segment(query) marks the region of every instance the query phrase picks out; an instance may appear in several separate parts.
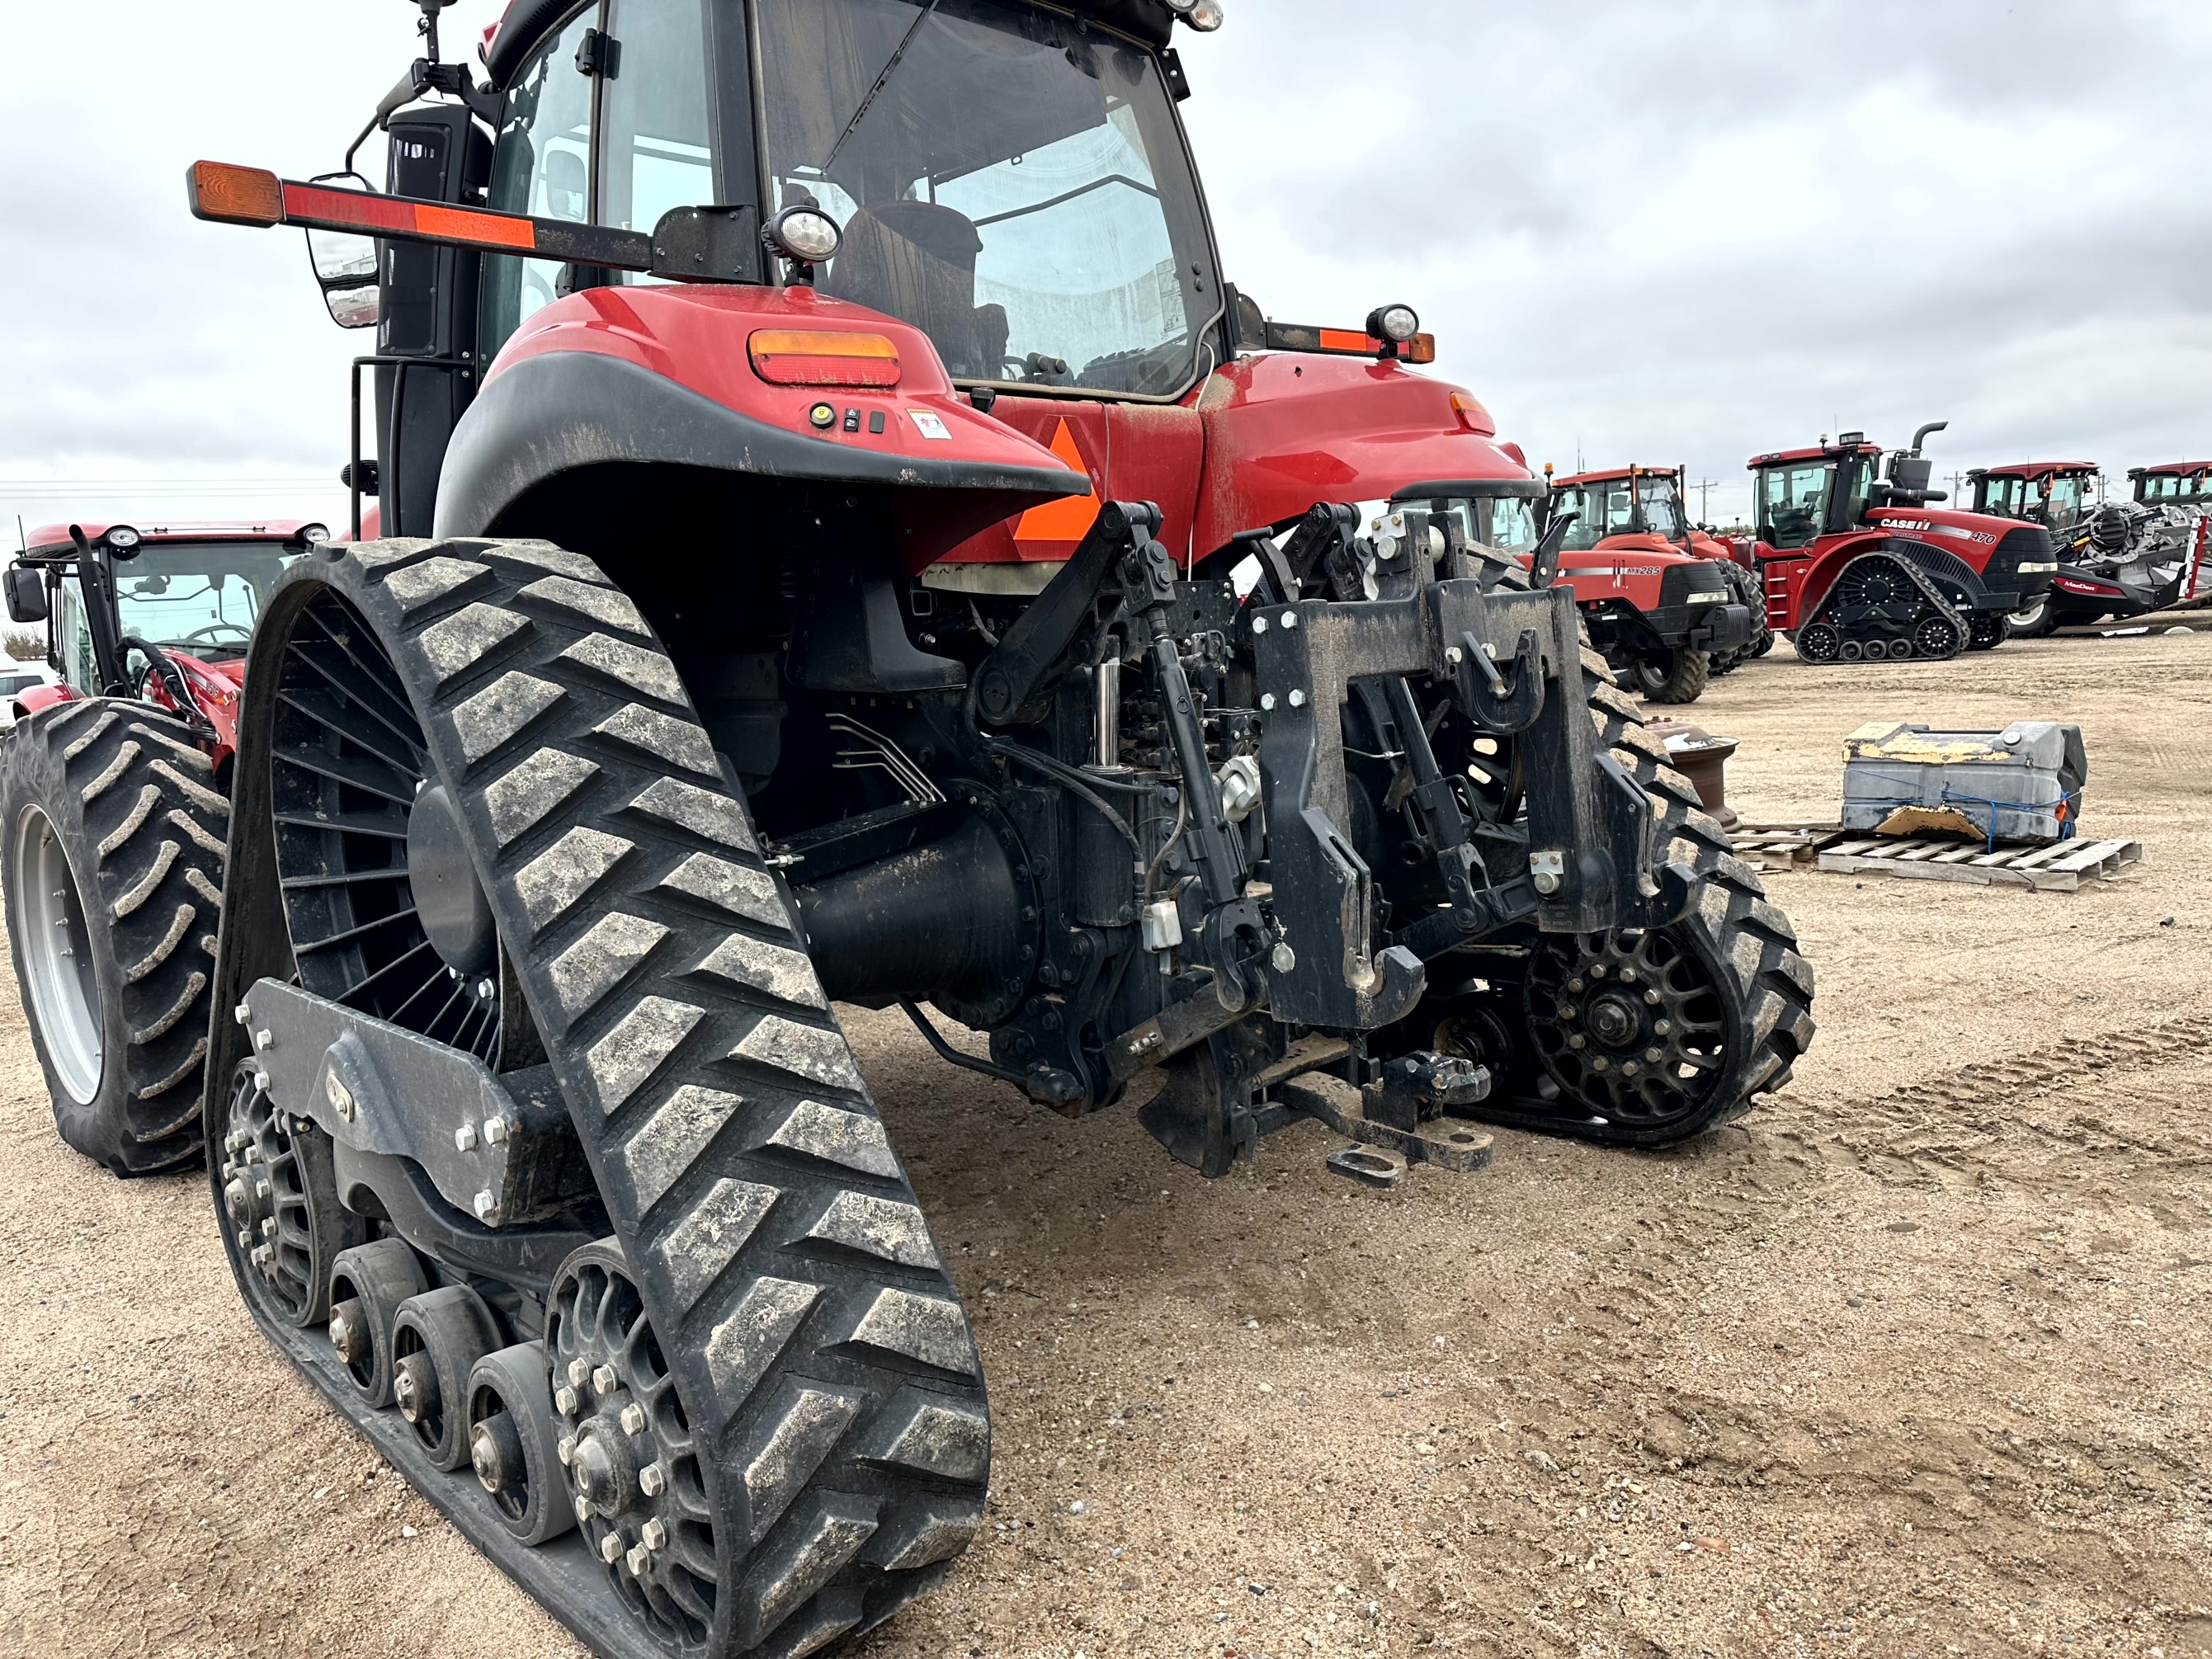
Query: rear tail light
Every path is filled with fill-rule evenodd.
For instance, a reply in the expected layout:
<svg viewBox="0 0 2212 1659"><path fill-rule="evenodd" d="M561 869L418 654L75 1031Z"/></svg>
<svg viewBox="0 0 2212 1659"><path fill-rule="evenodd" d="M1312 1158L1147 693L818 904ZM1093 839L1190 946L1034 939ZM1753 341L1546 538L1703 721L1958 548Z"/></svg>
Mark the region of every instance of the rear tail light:
<svg viewBox="0 0 2212 1659"><path fill-rule="evenodd" d="M881 334L830 331L761 330L752 334L748 343L751 362L760 377L771 384L788 386L830 386L889 388L900 383L900 361L896 343Z"/></svg>

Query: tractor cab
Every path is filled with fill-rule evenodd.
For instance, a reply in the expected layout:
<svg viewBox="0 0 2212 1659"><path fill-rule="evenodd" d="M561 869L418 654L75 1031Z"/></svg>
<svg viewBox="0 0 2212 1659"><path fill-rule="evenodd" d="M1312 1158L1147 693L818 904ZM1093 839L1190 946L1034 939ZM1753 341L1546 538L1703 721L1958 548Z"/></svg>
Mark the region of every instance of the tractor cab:
<svg viewBox="0 0 2212 1659"><path fill-rule="evenodd" d="M1972 490L1971 511L1979 514L2042 524L2057 536L2070 531L2095 509L2099 470L2094 462L2020 464L1971 470L1966 476Z"/></svg>
<svg viewBox="0 0 2212 1659"><path fill-rule="evenodd" d="M1948 658L1963 650L1991 648L2007 638L2006 617L2048 587L2057 566L2051 536L2041 522L2013 523L1996 514L1942 508L1948 492L1931 489L1932 463L1921 451L1927 436L1948 424L1931 422L1917 430L1911 445L1887 456L1857 431L1811 447L1753 457L1755 537L1750 552L1763 570L1770 625L1792 637L1802 659L1821 664L1917 657Z"/></svg>
<svg viewBox="0 0 2212 1659"><path fill-rule="evenodd" d="M2134 501L2150 507L2212 507L2212 462L2163 464L2128 469Z"/></svg>
<svg viewBox="0 0 2212 1659"><path fill-rule="evenodd" d="M47 526L34 531L5 579L9 614L15 623L47 625L48 662L59 681L27 689L15 699L25 714L49 703L102 695L139 696L229 732L247 650L264 601L287 565L328 536L320 524L295 521L265 524L195 524L143 528L126 525Z"/></svg>

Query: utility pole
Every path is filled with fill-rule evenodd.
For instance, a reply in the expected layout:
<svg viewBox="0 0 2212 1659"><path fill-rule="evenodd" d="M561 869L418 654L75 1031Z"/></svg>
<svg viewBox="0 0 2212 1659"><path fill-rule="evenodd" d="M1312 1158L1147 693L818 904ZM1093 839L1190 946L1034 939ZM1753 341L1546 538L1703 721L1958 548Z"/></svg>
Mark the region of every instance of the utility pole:
<svg viewBox="0 0 2212 1659"><path fill-rule="evenodd" d="M1954 505L1963 500L1963 490L1964 480L1962 473L1954 471L1948 476L1952 487L1951 500Z"/></svg>
<svg viewBox="0 0 2212 1659"><path fill-rule="evenodd" d="M1700 492L1699 523L1711 523L1709 507L1710 489L1718 486L1718 481L1707 479L1697 482L1693 486Z"/></svg>

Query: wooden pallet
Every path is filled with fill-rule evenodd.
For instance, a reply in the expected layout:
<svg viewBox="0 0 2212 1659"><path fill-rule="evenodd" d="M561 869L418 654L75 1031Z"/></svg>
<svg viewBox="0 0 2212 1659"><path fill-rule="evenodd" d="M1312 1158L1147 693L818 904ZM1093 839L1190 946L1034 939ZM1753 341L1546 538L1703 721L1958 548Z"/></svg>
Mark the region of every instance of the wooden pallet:
<svg viewBox="0 0 2212 1659"><path fill-rule="evenodd" d="M1739 824L1730 836L1737 854L1767 869L1813 869L1819 853L1844 838L1844 833L1836 825Z"/></svg>
<svg viewBox="0 0 2212 1659"><path fill-rule="evenodd" d="M1994 851L1951 840L1887 838L1844 839L1840 834L1818 854L1819 871L1939 880L1986 885L2010 885L2051 891L2075 891L2083 879L2111 878L2143 857L2141 843L2126 839L2086 842L2079 839L2031 848L2001 847Z"/></svg>

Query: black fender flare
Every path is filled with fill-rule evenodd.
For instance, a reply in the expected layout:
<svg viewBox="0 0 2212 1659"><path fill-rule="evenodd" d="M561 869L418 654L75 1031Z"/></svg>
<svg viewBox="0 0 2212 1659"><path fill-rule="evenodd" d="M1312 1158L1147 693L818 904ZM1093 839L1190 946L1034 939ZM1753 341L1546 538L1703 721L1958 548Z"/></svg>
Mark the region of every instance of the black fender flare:
<svg viewBox="0 0 2212 1659"><path fill-rule="evenodd" d="M502 520L535 489L563 474L603 465L661 465L790 481L882 486L899 491L908 556L934 557L993 524L1040 503L1088 491L1089 479L1062 469L982 464L956 456L921 458L872 451L783 428L740 413L635 363L595 351L556 351L528 357L501 370L489 380L453 431L439 483L434 533L440 538L505 534Z"/></svg>

